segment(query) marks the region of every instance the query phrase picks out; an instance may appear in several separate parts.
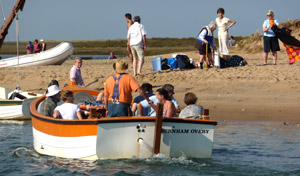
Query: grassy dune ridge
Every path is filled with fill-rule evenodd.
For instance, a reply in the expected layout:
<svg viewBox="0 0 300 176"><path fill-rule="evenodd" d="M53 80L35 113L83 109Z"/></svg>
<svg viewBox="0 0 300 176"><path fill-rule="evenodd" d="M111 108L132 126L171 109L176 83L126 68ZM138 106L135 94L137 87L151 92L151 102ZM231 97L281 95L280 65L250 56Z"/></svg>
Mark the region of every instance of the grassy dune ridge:
<svg viewBox="0 0 300 176"><path fill-rule="evenodd" d="M123 57L127 55L126 45L128 40L124 39L114 39L112 40L79 40L65 41L66 42L72 43L75 49L74 51L74 55L109 55L110 52ZM147 39L147 48L145 54L147 56L160 55L169 53L178 52L195 51L194 45L195 43L195 37L191 37L189 38L151 38ZM16 42L5 42L0 50L0 54L17 54L16 47ZM63 41L53 40L46 40L48 50L49 49L57 45ZM27 42L21 41L23 42L19 42L19 50L20 54L26 54L26 48ZM238 41L244 39L249 37L247 36L237 36L234 38ZM216 45L218 42L215 36Z"/></svg>

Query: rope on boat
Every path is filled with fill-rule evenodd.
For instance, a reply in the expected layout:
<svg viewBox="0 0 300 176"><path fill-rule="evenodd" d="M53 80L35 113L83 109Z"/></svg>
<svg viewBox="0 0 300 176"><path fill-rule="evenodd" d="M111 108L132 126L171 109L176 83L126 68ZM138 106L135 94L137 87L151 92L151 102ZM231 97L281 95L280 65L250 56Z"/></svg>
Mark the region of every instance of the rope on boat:
<svg viewBox="0 0 300 176"><path fill-rule="evenodd" d="M17 85L16 89L19 91L20 90L19 77L20 77L19 74L19 25L18 12L16 15L16 32L17 48L17 58L18 58L17 62L18 60L17 64L18 62L17 71Z"/></svg>

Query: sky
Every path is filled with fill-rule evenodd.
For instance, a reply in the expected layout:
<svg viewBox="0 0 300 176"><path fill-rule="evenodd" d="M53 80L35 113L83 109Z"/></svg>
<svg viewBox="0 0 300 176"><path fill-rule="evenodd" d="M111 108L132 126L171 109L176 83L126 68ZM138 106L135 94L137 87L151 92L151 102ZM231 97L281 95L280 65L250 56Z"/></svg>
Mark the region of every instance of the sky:
<svg viewBox="0 0 300 176"><path fill-rule="evenodd" d="M127 25L124 15L126 13L131 13L133 17L137 15L141 17L141 22L144 26L147 32L147 38L157 38L174 37L178 38L195 37L203 26L216 19L217 15L216 11L220 7L225 8L225 17L237 21L236 25L229 30L229 34L234 36L241 35L245 36L255 33L258 29L262 34L262 27L263 21L267 18L266 14L269 9L274 9L275 17L280 23L289 19L294 20L300 18L299 8L300 4L300 0L274 0L270 1L260 0L162 0L26 0L23 11L19 11L19 37L20 41L27 41L36 39L53 40L88 40L111 39L125 39L127 32ZM17 0L0 0L6 18ZM16 27L14 22L10 28L9 33L5 41L16 41ZM0 16L0 26L4 23L2 14Z"/></svg>

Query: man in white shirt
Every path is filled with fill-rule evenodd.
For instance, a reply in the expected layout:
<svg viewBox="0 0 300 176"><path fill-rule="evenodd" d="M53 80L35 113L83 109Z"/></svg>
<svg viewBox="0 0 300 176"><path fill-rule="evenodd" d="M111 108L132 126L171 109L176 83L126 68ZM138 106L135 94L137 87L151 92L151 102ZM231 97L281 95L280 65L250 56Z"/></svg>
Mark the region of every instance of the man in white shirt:
<svg viewBox="0 0 300 176"><path fill-rule="evenodd" d="M140 75L141 75L141 72L144 61L144 50L146 50L146 36L147 32L145 30L143 25L141 24L140 23L141 20L139 16L135 16L134 19L134 24L130 26L127 36L128 45L130 46L133 56L133 66L134 72L133 76ZM137 68L137 57L139 60L138 70Z"/></svg>

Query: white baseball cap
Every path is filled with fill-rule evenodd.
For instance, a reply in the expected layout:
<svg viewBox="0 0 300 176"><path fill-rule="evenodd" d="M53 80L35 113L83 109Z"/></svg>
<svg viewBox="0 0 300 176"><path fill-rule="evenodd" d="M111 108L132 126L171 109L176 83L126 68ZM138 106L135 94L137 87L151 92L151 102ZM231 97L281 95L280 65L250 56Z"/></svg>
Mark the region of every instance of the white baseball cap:
<svg viewBox="0 0 300 176"><path fill-rule="evenodd" d="M61 91L59 87L57 85L53 85L49 87L48 88L48 94L47 92L46 97L54 96L55 95Z"/></svg>
<svg viewBox="0 0 300 176"><path fill-rule="evenodd" d="M42 42L45 40L41 39L39 40Z"/></svg>

